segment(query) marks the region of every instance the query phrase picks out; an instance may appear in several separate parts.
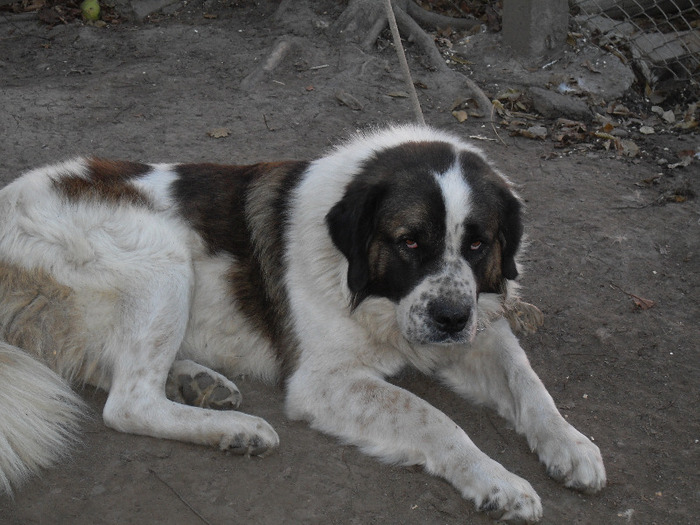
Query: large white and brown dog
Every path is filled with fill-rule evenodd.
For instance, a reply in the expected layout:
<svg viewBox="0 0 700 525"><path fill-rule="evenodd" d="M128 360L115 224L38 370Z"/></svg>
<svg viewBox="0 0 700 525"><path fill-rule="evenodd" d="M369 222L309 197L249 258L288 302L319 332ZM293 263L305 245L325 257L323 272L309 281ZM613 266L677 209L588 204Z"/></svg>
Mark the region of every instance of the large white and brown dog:
<svg viewBox="0 0 700 525"><path fill-rule="evenodd" d="M242 398L230 378L243 374L285 383L287 414L384 460L407 465L423 465L428 472L447 479L466 498L502 519L535 522L542 516L541 500L530 484L485 455L452 420L419 397L384 380L409 365L431 375L469 400L492 407L525 436L551 474L576 490L598 491L607 481L599 449L564 420L532 368L503 314L512 302L522 230L521 205L508 183L476 148L449 134L423 127L405 126L359 135L319 160L234 166L207 164L142 164L85 158L28 172L0 190L0 489L8 493L30 474L58 460L75 432L82 405L67 383L86 382L109 391L103 414L105 425L120 431L216 446L243 454L262 454L278 446L278 436L265 420L233 410Z"/></svg>

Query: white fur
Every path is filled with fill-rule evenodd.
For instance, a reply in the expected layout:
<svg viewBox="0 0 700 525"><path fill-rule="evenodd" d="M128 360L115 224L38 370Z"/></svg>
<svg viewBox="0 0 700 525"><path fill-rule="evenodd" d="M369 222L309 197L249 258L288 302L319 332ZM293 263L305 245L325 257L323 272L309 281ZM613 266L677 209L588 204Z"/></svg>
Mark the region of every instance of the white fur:
<svg viewBox="0 0 700 525"><path fill-rule="evenodd" d="M17 485L39 469L51 466L59 459L66 455L69 443L77 439L79 422L84 409L83 403L54 372L13 346L0 342L0 459L0 492L12 493L12 484Z"/></svg>
<svg viewBox="0 0 700 525"><path fill-rule="evenodd" d="M546 466L569 486L596 491L605 484L605 472L598 448L563 420L504 319L499 318L503 298L489 293L473 299L476 314L461 344L412 345L401 322L401 309L387 299L369 297L351 311L347 277L348 263L330 238L324 219L364 161L375 152L410 141L444 141L457 150L481 154L478 149L446 133L423 127L407 126L360 135L309 166L290 199L285 280L293 332L299 344L297 366L287 381L287 415L309 420L312 425L389 462L424 465L427 471L450 481L463 496L507 519L536 522L543 513L539 498L530 484L485 455L453 421L422 399L383 380L408 365L432 375L470 400L491 406L523 433ZM90 201L67 204L52 185L51 178L84 173L85 164L80 160L27 174L0 191L0 262L26 269L41 269L74 292L74 308L81 323L85 359L95 373L83 378L110 390L103 416L106 424L117 430L247 451L274 448L279 442L275 432L264 420L235 411L219 412L176 404L165 397L165 381L175 360L177 369L217 368L229 375L244 373L271 380L280 374L270 343L254 330L230 294L226 279L235 257L207 254L202 240L174 209L169 187L176 176L171 165L158 165L134 183L154 204L149 208ZM41 364L31 360L8 370L24 367L37 373L34 378L9 373L0 377L0 403L14 415L19 413L11 389L14 381L32 384L62 408L39 424L35 418L0 418L0 454L15 424L24 435L38 424L37 440L13 444L17 457L32 457L29 463L0 459L0 483L6 490L28 472L53 461L73 424L77 403L53 378L41 374ZM474 278L467 263L458 255L462 224L470 212L471 192L456 166L444 174L435 174L445 196L447 237L443 276L468 296L475 295ZM430 292L434 284L427 280L418 286L420 292ZM3 345L4 351L15 355L19 350Z"/></svg>

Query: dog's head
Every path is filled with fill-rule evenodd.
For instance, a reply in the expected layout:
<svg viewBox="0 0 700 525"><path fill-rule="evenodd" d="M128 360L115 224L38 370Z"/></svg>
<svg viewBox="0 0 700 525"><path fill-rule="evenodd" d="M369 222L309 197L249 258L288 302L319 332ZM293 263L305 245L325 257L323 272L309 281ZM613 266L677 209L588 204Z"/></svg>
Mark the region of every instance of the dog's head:
<svg viewBox="0 0 700 525"><path fill-rule="evenodd" d="M346 257L349 265L347 279L355 307L368 297L385 297L396 304L397 321L405 338L415 344L465 343L472 339L476 331L478 294L483 293L503 293L506 279L515 279L518 274L515 258L522 237L521 204L509 187L509 183L488 164L478 151L457 141L406 142L373 153L346 188L345 193L325 217L333 243Z"/></svg>

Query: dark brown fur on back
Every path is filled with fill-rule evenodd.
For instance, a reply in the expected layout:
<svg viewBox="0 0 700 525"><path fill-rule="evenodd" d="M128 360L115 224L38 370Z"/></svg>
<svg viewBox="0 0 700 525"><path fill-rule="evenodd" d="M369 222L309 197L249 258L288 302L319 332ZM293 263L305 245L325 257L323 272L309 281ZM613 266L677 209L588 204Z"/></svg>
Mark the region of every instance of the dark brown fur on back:
<svg viewBox="0 0 700 525"><path fill-rule="evenodd" d="M211 254L223 252L235 256L236 264L232 265L229 277L232 290L242 313L272 342L285 372L292 369L296 358L296 345L289 326L289 305L284 283L285 232L288 215L289 197L307 166L306 162L282 162L278 163L264 163L248 166L226 166L211 164L194 164L177 166L178 179L174 185L173 193L180 206L181 212L203 238Z"/></svg>

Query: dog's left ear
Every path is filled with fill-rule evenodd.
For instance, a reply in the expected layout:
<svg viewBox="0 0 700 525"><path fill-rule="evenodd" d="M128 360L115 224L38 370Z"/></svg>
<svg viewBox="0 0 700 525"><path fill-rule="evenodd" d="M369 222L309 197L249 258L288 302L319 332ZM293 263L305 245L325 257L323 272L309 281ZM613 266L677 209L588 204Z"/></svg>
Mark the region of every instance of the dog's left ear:
<svg viewBox="0 0 700 525"><path fill-rule="evenodd" d="M355 298L355 302L361 299L370 279L369 258L369 247L376 225L376 212L381 198L385 191L383 185L355 182L348 187L343 198L337 203L333 207L326 216L326 223L331 237L335 245L345 256L349 264L347 279L348 285Z"/></svg>
<svg viewBox="0 0 700 525"><path fill-rule="evenodd" d="M499 240L501 244L501 255L502 253L501 270L502 276L507 279L513 280L518 276L518 272L515 258L519 248L523 234L522 211L522 205L519 199L507 188L502 188L500 192L501 201L499 223Z"/></svg>

